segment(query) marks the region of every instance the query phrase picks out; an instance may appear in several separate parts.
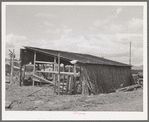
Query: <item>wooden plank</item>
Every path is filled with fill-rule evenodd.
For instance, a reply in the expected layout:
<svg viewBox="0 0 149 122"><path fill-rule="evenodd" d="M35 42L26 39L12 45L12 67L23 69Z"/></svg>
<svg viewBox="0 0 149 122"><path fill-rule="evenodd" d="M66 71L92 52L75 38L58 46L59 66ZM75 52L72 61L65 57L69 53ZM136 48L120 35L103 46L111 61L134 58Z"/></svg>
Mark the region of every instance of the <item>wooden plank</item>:
<svg viewBox="0 0 149 122"><path fill-rule="evenodd" d="M43 64L42 63L43 67L43 68L45 72L45 65Z"/></svg>
<svg viewBox="0 0 149 122"><path fill-rule="evenodd" d="M41 72L34 71L36 72L34 73L38 72L36 73L40 73L47 79L46 75L43 73L47 71ZM35 67L39 70L40 70L38 66L37 68L36 64Z"/></svg>
<svg viewBox="0 0 149 122"><path fill-rule="evenodd" d="M15 61L15 60L13 62L16 62L20 63L20 61ZM11 60L9 61L12 62Z"/></svg>
<svg viewBox="0 0 149 122"><path fill-rule="evenodd" d="M35 63L42 64L54 64L54 62L50 62L40 61L35 61Z"/></svg>
<svg viewBox="0 0 149 122"><path fill-rule="evenodd" d="M70 76L69 79L69 95L73 94L72 93L72 86L73 80L73 76Z"/></svg>
<svg viewBox="0 0 149 122"><path fill-rule="evenodd" d="M60 93L60 52L58 55L58 96Z"/></svg>
<svg viewBox="0 0 149 122"><path fill-rule="evenodd" d="M34 53L34 64L33 71L33 75L35 75L35 70L36 66L35 68L36 55L36 50ZM34 81L33 79L33 84L32 84L34 87Z"/></svg>
<svg viewBox="0 0 149 122"><path fill-rule="evenodd" d="M49 83L54 85L54 82L52 82L43 78L38 76L34 74L33 73L33 77L34 77L38 79L43 81L44 82Z"/></svg>
<svg viewBox="0 0 149 122"><path fill-rule="evenodd" d="M69 81L69 75L67 75L66 88L66 96L68 93Z"/></svg>
<svg viewBox="0 0 149 122"><path fill-rule="evenodd" d="M74 76L74 73L72 72L60 72L60 74L65 75L70 75ZM37 72L50 73L58 74L58 72L56 71L34 71ZM76 73L76 77L79 77L81 75L78 73Z"/></svg>
<svg viewBox="0 0 149 122"><path fill-rule="evenodd" d="M65 75L63 75L63 81L62 85L63 83L62 88L62 95L64 90L64 85ZM65 64L63 67L63 73L65 70Z"/></svg>
<svg viewBox="0 0 149 122"><path fill-rule="evenodd" d="M54 65L53 70L54 72L56 69L55 65L56 63L56 57L54 57L54 64L53 67ZM55 81L54 88L54 93L56 93L56 85L57 85ZM56 78L56 74L53 74L53 80L54 82Z"/></svg>
<svg viewBox="0 0 149 122"><path fill-rule="evenodd" d="M26 65L24 65L23 75L22 79L24 83L25 77L25 75Z"/></svg>

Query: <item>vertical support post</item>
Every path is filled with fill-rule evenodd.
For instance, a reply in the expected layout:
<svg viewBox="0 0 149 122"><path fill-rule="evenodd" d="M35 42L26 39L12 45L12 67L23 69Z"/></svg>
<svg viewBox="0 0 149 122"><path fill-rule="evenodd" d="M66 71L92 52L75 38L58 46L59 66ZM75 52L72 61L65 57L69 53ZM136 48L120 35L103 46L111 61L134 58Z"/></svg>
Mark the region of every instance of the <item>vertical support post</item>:
<svg viewBox="0 0 149 122"><path fill-rule="evenodd" d="M57 82L56 79L56 74L54 74L53 77L53 82L55 82L54 85L54 93L56 93ZM53 71L56 71L56 57L54 57L54 64Z"/></svg>
<svg viewBox="0 0 149 122"><path fill-rule="evenodd" d="M58 55L58 96L60 93L60 52Z"/></svg>
<svg viewBox="0 0 149 122"><path fill-rule="evenodd" d="M41 84L40 83L42 82L39 82L36 84L39 85L40 84L41 87ZM37 64L38 69L40 69L39 66L39 64ZM38 77L40 73L38 71Z"/></svg>
<svg viewBox="0 0 149 122"><path fill-rule="evenodd" d="M35 76L35 67L36 63L35 65L36 57L36 50L34 53L34 62L33 73ZM33 85L32 83L33 87L35 85L35 81L33 79Z"/></svg>
<svg viewBox="0 0 149 122"><path fill-rule="evenodd" d="M75 63L73 68L74 68L73 72L74 70L74 94L76 94L76 65Z"/></svg>
<svg viewBox="0 0 149 122"><path fill-rule="evenodd" d="M65 75L63 75L63 79L62 90L62 95L64 90L64 85ZM63 73L65 70L65 64L63 67Z"/></svg>
<svg viewBox="0 0 149 122"><path fill-rule="evenodd" d="M46 73L43 73L45 80L46 78ZM45 64L42 64L44 69L45 72Z"/></svg>
<svg viewBox="0 0 149 122"><path fill-rule="evenodd" d="M19 62L20 60L19 67L19 75L20 87L22 84L21 85L22 79L22 61L23 53L23 49L20 49L20 57Z"/></svg>
<svg viewBox="0 0 149 122"><path fill-rule="evenodd" d="M40 69L39 66L39 64L37 64L38 69ZM38 71L37 75L38 73L38 77L40 73Z"/></svg>
<svg viewBox="0 0 149 122"><path fill-rule="evenodd" d="M38 70L42 70L40 68L41 64L38 64ZM39 83L40 87L42 84L41 80ZM38 73L39 78L41 75L41 73Z"/></svg>
<svg viewBox="0 0 149 122"><path fill-rule="evenodd" d="M69 95L73 94L72 93L72 85L73 77L72 74L69 78Z"/></svg>
<svg viewBox="0 0 149 122"><path fill-rule="evenodd" d="M26 65L24 65L23 75L22 79L24 83L25 77L25 75Z"/></svg>
<svg viewBox="0 0 149 122"><path fill-rule="evenodd" d="M12 56L12 60L11 64L12 62L11 69L11 84L13 82L13 78L14 70L14 48L13 51Z"/></svg>
<svg viewBox="0 0 149 122"><path fill-rule="evenodd" d="M67 75L66 88L66 96L68 93L69 81L69 75Z"/></svg>
<svg viewBox="0 0 149 122"><path fill-rule="evenodd" d="M45 65L43 64L44 72L45 70Z"/></svg>

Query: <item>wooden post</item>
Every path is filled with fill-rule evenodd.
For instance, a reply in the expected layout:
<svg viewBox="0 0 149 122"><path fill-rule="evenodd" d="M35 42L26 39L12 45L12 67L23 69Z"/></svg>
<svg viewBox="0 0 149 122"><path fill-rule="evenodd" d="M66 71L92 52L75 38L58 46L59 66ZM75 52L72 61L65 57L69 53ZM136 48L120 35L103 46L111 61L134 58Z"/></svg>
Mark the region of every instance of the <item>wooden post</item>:
<svg viewBox="0 0 149 122"><path fill-rule="evenodd" d="M62 95L64 90L64 85L65 75L63 75L63 79L62 90ZM65 70L65 64L63 67L63 73Z"/></svg>
<svg viewBox="0 0 149 122"><path fill-rule="evenodd" d="M11 68L11 84L13 82L13 78L14 70L14 50L13 48L12 57L12 61L11 65L12 63Z"/></svg>
<svg viewBox="0 0 149 122"><path fill-rule="evenodd" d="M60 52L58 55L58 96L60 93Z"/></svg>
<svg viewBox="0 0 149 122"><path fill-rule="evenodd" d="M43 64L44 72L45 70L45 65Z"/></svg>
<svg viewBox="0 0 149 122"><path fill-rule="evenodd" d="M47 76L45 72L44 74L44 78L47 79ZM45 65L43 64L44 72L45 70Z"/></svg>
<svg viewBox="0 0 149 122"><path fill-rule="evenodd" d="M73 94L72 93L72 86L73 76L70 76L69 79L69 95Z"/></svg>
<svg viewBox="0 0 149 122"><path fill-rule="evenodd" d="M37 85L38 86L40 84L40 86L42 85L39 83L42 83L40 82L38 82ZM39 64L37 64L38 69L40 69L39 66ZM39 75L41 73L37 73L39 77Z"/></svg>
<svg viewBox="0 0 149 122"><path fill-rule="evenodd" d="M19 61L20 59L19 68L19 75L20 87L22 84L21 85L22 79L22 61L23 53L23 49L20 49L20 57Z"/></svg>
<svg viewBox="0 0 149 122"><path fill-rule="evenodd" d="M26 65L24 65L24 68L22 80L24 83L25 77L25 75Z"/></svg>
<svg viewBox="0 0 149 122"><path fill-rule="evenodd" d="M37 64L38 69L40 69L39 66L39 64ZM41 73L38 73L38 77L39 75Z"/></svg>
<svg viewBox="0 0 149 122"><path fill-rule="evenodd" d="M69 81L69 75L67 75L66 88L66 96L68 93Z"/></svg>
<svg viewBox="0 0 149 122"><path fill-rule="evenodd" d="M76 64L74 64L74 94L76 94Z"/></svg>
<svg viewBox="0 0 149 122"><path fill-rule="evenodd" d="M34 62L33 73L35 76L35 67L36 63L35 65L36 57L36 50L34 53ZM33 79L33 85L32 83L33 87L35 85L35 81Z"/></svg>
<svg viewBox="0 0 149 122"><path fill-rule="evenodd" d="M53 82L55 82L54 89L54 93L56 93L57 82L56 81L56 75L54 73L53 78ZM56 57L54 57L54 64L53 71L56 71L56 64L55 66L56 62Z"/></svg>

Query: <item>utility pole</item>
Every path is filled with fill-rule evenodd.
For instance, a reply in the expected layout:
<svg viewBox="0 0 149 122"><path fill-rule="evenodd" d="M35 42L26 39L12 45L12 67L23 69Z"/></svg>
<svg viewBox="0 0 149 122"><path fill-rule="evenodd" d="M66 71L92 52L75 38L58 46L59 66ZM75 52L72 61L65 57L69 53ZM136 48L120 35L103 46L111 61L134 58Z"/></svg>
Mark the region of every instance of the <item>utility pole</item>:
<svg viewBox="0 0 149 122"><path fill-rule="evenodd" d="M129 65L131 65L131 41L130 43L130 49L129 60Z"/></svg>

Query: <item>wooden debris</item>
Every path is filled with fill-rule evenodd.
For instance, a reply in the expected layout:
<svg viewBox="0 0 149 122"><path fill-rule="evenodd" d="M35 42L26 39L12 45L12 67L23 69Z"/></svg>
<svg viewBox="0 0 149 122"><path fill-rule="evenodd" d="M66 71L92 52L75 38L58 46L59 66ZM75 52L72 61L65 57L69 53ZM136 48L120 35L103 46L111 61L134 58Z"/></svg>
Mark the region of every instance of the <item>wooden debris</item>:
<svg viewBox="0 0 149 122"><path fill-rule="evenodd" d="M117 89L116 92L125 91L123 92L128 91L132 91L138 88L139 88L143 87L139 84L135 84L135 85L125 87Z"/></svg>

